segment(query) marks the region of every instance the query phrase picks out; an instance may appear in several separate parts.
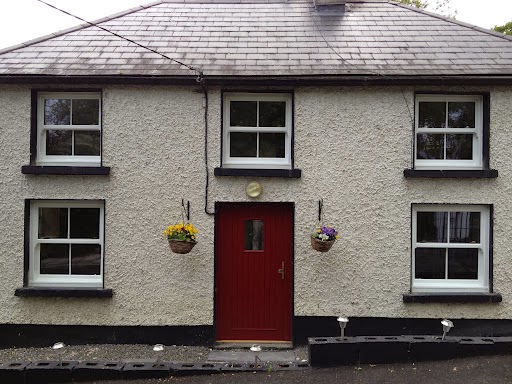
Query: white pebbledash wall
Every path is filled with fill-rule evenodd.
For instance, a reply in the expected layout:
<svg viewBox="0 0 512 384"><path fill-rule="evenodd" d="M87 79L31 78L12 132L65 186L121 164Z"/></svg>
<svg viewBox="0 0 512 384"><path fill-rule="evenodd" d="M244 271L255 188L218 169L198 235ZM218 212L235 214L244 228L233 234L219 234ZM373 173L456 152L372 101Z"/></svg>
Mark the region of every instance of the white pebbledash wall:
<svg viewBox="0 0 512 384"><path fill-rule="evenodd" d="M512 270L510 266L512 222L512 163L510 155L512 87L457 88L379 87L303 87L294 89L295 167L303 170L301 179L226 177L213 177L213 168L220 165L221 93L219 88L210 90L208 147L210 180L207 210L213 211L215 201L253 201L244 194L248 181L257 180L263 185L263 193L255 202L295 202L294 315L300 316L431 317L507 319L512 317ZM45 324L146 325L213 325L214 275L214 218L205 214L204 115L202 95L198 88L165 86L159 87L103 86L103 164L112 168L110 176L38 176L21 174L21 166L29 164L31 87L1 86L0 91L0 260L2 275L0 282L0 323ZM501 304L403 304L402 295L410 290L411 203L494 204L494 290L504 296ZM24 199L106 199L105 287L114 289L113 299L41 298L14 297L14 290L23 285ZM412 117L414 113L414 90L449 92L491 91L491 168L499 169L499 178L490 180L424 179L404 179L403 170L412 166ZM180 220L181 198L191 202L191 221L200 229L199 243L189 255L172 255L161 233L165 226ZM311 250L308 236L317 224L319 198L324 198L324 223L336 225L340 231L340 238L329 253L321 254Z"/></svg>

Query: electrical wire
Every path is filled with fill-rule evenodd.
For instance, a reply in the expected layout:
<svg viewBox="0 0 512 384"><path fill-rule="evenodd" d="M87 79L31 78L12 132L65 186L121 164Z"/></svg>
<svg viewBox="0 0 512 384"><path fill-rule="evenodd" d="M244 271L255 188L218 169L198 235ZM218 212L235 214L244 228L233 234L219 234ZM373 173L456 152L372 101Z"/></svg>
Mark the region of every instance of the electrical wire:
<svg viewBox="0 0 512 384"><path fill-rule="evenodd" d="M172 58L154 49L144 45L110 30L95 23L86 20L80 17L62 9L55 6L42 0L35 0L48 6L60 12L77 19L88 24L88 25L93 26L121 39L136 45L146 50L156 54L162 57L178 64L190 70L195 71L198 76L197 81L201 82L203 78L203 72L199 69L178 60Z"/></svg>
<svg viewBox="0 0 512 384"><path fill-rule="evenodd" d="M324 35L323 31L319 27L315 19L315 15L313 15L312 18L313 23L316 29L329 49L337 56L338 56L342 63L346 65L352 66L352 64L348 63L341 55L329 42ZM403 98L409 115L410 120L412 125L414 125L414 119L404 92L402 88L399 88L401 92ZM367 69L363 70L371 74L376 75L389 80L392 80L392 78L384 74L374 71ZM355 69L361 69L356 67L355 67Z"/></svg>
<svg viewBox="0 0 512 384"><path fill-rule="evenodd" d="M205 187L205 193L204 210L207 215L213 215L216 213L208 211L208 205L209 183L209 176L208 153L208 116L209 108L208 91L206 86L206 82L204 80L200 82L201 87L203 91L204 103L204 161L206 178Z"/></svg>
<svg viewBox="0 0 512 384"><path fill-rule="evenodd" d="M204 142L204 151L205 159L204 157L206 175L205 188L205 203L204 210L207 215L214 215L214 213L208 211L208 201L209 179L208 152L208 92L203 72L197 68L170 57L149 47L143 45L133 40L114 32L95 23L93 23L62 9L55 6L42 0L36 0L60 12L100 29L121 39L136 45L144 49L154 53L166 59L176 63L189 69L196 72L197 76L196 80L200 85L203 91L204 103L205 101L204 110L204 127L205 133Z"/></svg>

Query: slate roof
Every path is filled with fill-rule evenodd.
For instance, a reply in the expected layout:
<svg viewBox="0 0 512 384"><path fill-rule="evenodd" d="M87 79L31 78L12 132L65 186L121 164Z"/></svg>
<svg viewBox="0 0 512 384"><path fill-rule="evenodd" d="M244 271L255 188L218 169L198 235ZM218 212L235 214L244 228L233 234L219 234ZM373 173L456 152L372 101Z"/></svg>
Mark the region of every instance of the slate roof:
<svg viewBox="0 0 512 384"><path fill-rule="evenodd" d="M207 76L346 75L512 75L512 38L413 8L382 0L357 1L349 4L343 13L339 7L315 8L313 0L164 0L96 21L101 26L129 38L200 70ZM195 74L191 70L92 26L84 25L0 51L0 75L52 75L73 76L96 75L141 75L190 76Z"/></svg>

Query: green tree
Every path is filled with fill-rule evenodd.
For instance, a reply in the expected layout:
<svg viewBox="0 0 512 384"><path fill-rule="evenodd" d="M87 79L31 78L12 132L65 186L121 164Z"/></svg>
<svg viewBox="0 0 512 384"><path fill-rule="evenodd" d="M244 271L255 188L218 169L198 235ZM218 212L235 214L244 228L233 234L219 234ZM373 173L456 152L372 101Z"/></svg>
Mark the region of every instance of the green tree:
<svg viewBox="0 0 512 384"><path fill-rule="evenodd" d="M506 35L512 35L512 21L500 26L496 26L491 29L494 30L494 31L502 33Z"/></svg>
<svg viewBox="0 0 512 384"><path fill-rule="evenodd" d="M442 14L447 17L455 18L457 14L456 10L452 9L451 0L436 0L432 3L427 0L394 0L403 4L423 9L431 10L431 11Z"/></svg>

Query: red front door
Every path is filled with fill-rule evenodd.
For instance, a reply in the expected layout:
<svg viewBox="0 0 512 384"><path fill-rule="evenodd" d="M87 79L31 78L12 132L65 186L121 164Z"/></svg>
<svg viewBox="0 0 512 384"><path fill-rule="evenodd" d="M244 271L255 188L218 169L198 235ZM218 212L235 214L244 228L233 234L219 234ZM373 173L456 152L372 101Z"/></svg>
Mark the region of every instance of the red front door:
<svg viewBox="0 0 512 384"><path fill-rule="evenodd" d="M292 299L292 275L293 205L288 203L222 203L217 205L215 242L216 246L216 337L218 341L291 341Z"/></svg>

